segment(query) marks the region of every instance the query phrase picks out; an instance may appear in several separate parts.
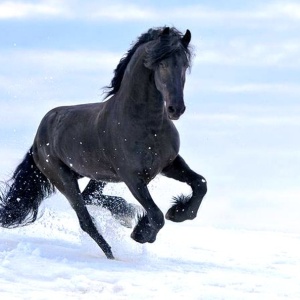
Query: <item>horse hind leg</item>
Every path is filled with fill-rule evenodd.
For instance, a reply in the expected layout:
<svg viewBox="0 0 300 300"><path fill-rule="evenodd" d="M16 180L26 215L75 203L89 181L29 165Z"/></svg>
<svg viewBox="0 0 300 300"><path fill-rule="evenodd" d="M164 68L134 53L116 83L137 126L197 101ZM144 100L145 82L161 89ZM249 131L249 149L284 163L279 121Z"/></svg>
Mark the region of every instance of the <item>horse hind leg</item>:
<svg viewBox="0 0 300 300"><path fill-rule="evenodd" d="M105 182L93 180L91 179L83 191L82 194L83 199L85 204L88 205L102 205L101 199L102 199L103 194L103 190L107 183Z"/></svg>
<svg viewBox="0 0 300 300"><path fill-rule="evenodd" d="M108 259L114 259L111 249L109 245L98 231L94 223L92 218L87 209L84 203L84 200L81 194L78 184L76 176L73 171L66 166L59 163L54 166L52 162L52 166L51 170L46 168L44 171L49 179L56 187L68 200L70 204L76 213L82 230L89 234L91 238L95 241L105 254Z"/></svg>
<svg viewBox="0 0 300 300"><path fill-rule="evenodd" d="M82 193L82 195L85 205L95 205L100 206L110 211L112 215L116 220L120 222L120 224L131 229L132 225L132 220L134 220L138 212L138 208L134 205L129 203L121 197L104 195L103 190L107 183L102 181L90 180L88 184Z"/></svg>

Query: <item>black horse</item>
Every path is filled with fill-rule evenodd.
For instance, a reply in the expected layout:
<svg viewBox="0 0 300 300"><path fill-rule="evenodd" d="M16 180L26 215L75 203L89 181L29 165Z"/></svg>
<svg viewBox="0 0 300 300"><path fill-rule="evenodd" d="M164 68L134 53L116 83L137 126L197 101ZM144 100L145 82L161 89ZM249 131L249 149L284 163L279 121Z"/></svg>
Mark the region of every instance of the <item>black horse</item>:
<svg viewBox="0 0 300 300"><path fill-rule="evenodd" d="M192 171L179 154L179 135L173 123L184 113L185 109L183 93L186 71L191 62L191 51L189 47L191 34L188 29L184 35L174 28L164 27L150 30L140 36L136 43L121 60L117 67L108 92L109 99L104 102L56 108L47 113L41 122L32 146L8 183L8 189L2 193L0 204L0 225L9 228L27 224L36 220L39 206L42 200L53 192L56 187L67 198L78 217L81 228L93 238L109 259L114 258L110 247L98 231L86 207L91 201L91 196L96 196L98 203L111 209L116 215L125 213L123 207L129 207L123 198L105 196L102 192L105 182L124 182L145 210L144 216L140 216L131 236L136 241L142 243L155 241L157 233L164 225L164 216L153 200L146 185L159 173L169 177L186 183L192 187L192 196L179 196L166 214L166 219L177 222L195 218L199 207L207 190L206 181L203 177ZM78 184L78 178L87 177L91 179L85 190L81 193ZM116 208L121 203L121 209L119 213Z"/></svg>

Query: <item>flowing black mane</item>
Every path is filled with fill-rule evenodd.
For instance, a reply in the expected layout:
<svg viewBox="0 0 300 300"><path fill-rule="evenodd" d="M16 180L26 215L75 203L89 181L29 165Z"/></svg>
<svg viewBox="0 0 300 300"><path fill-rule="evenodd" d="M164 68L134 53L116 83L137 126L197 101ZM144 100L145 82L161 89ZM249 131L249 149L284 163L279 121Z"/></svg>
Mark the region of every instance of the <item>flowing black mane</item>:
<svg viewBox="0 0 300 300"><path fill-rule="evenodd" d="M158 40L151 48L147 49L147 57L145 63L148 66L154 65L164 58L168 57L175 52L182 49L186 55L189 67L191 63L192 52L190 47L186 46L181 42L180 42L183 35L180 31L173 27L169 29L169 34L165 36L162 36L161 35L164 30L168 29L168 27L160 27L158 28L152 28L138 37L137 41L127 52L121 59L119 63L114 71L114 75L109 86L105 87L107 91L105 99L114 94L119 90L126 68L130 61L133 55L140 46L146 43L151 41ZM161 37L161 39L157 39Z"/></svg>

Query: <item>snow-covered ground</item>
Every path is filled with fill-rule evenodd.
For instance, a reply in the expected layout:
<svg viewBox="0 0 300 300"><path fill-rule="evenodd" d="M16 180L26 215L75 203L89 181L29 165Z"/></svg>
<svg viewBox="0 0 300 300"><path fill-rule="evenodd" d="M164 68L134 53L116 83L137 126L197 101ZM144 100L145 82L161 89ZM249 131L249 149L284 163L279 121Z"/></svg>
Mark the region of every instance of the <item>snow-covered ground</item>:
<svg viewBox="0 0 300 300"><path fill-rule="evenodd" d="M15 229L0 229L0 291L1 299L65 299L161 299L231 299L300 299L300 235L276 232L214 228L201 224L201 209L197 220L178 224L167 221L154 244L139 245L130 239L131 229L120 226L105 209L91 208L91 212L95 218L101 231L112 247L116 260L107 260L102 252L94 242L80 230L75 214L60 194L44 201L42 217L35 223L26 227Z"/></svg>

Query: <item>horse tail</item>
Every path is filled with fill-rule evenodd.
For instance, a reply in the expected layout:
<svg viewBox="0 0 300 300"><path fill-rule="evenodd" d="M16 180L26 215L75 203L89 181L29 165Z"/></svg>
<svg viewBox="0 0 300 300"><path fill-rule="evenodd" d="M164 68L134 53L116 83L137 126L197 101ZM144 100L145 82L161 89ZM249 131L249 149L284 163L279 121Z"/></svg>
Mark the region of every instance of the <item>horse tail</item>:
<svg viewBox="0 0 300 300"><path fill-rule="evenodd" d="M0 193L0 226L7 228L13 228L26 225L34 222L37 218L38 212L38 208L43 199L51 195L54 191L54 187L43 173L38 168L34 161L33 156L32 148L31 148L15 171L11 179L5 183L5 188Z"/></svg>

